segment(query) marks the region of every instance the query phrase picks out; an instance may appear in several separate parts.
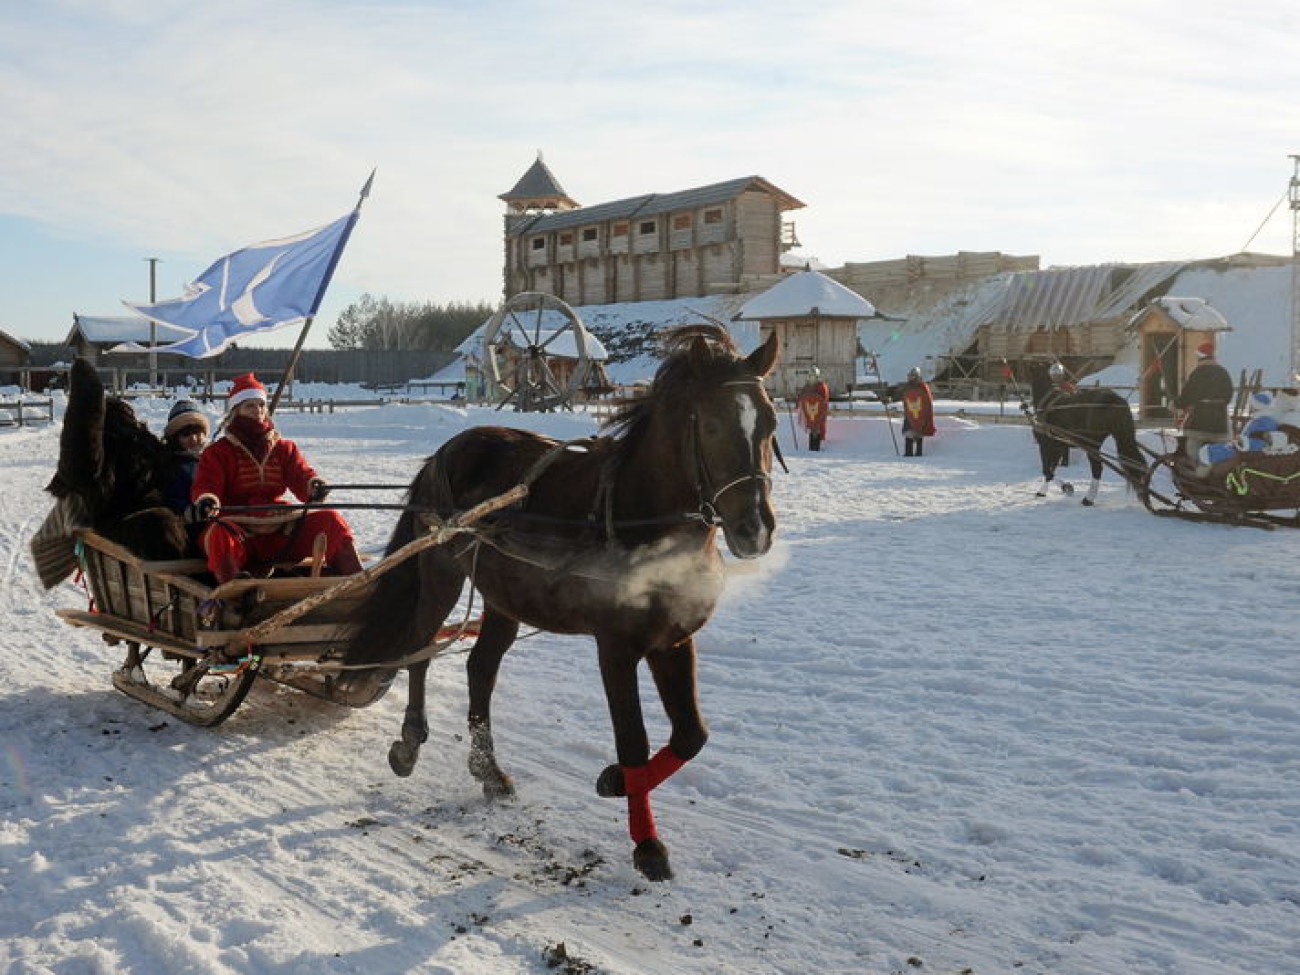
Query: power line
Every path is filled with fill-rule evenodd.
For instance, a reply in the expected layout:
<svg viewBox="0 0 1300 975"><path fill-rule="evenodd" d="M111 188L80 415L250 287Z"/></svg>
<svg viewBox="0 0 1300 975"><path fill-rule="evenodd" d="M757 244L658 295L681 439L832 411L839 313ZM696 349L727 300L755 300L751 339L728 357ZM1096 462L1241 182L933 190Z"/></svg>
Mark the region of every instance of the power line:
<svg viewBox="0 0 1300 975"><path fill-rule="evenodd" d="M1246 251L1268 222L1272 217L1280 205L1288 196L1288 191L1284 191L1283 193L1275 203L1257 229L1240 249L1240 253Z"/></svg>

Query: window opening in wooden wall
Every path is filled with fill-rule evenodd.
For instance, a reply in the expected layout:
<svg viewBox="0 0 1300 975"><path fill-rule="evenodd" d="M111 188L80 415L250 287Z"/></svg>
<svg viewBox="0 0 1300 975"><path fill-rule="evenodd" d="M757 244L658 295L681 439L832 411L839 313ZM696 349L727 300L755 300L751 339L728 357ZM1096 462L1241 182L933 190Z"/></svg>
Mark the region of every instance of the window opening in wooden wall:
<svg viewBox="0 0 1300 975"><path fill-rule="evenodd" d="M559 245L572 245L574 241L574 236L572 232L564 232L559 235Z"/></svg>
<svg viewBox="0 0 1300 975"><path fill-rule="evenodd" d="M648 235L656 233L657 227L655 221L642 221L639 225L639 234L644 235Z"/></svg>
<svg viewBox="0 0 1300 975"><path fill-rule="evenodd" d="M692 222L690 214L680 214L673 217L672 225L674 230L683 230L690 229Z"/></svg>
<svg viewBox="0 0 1300 975"><path fill-rule="evenodd" d="M598 234L597 228L593 227L589 227L582 230L582 237L583 241L596 241Z"/></svg>
<svg viewBox="0 0 1300 975"><path fill-rule="evenodd" d="M723 222L723 212L721 208L714 208L703 211L703 222L706 224L717 224Z"/></svg>
<svg viewBox="0 0 1300 975"><path fill-rule="evenodd" d="M629 232L629 223L625 221L617 222L612 225L611 234L616 237L627 236Z"/></svg>
<svg viewBox="0 0 1300 975"><path fill-rule="evenodd" d="M531 246L534 251L545 249L545 238L540 236L532 238L531 242Z"/></svg>

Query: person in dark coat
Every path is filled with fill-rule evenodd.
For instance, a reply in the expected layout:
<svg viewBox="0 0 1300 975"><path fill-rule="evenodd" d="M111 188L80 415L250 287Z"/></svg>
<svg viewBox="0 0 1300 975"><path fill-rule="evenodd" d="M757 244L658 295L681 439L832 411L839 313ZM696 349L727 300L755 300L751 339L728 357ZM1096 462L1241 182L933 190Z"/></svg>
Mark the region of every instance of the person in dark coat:
<svg viewBox="0 0 1300 975"><path fill-rule="evenodd" d="M183 399L177 401L171 409L163 434L163 441L168 451L169 463L163 479L164 503L179 514L185 515L190 507L191 490L200 455L209 437L210 422L194 401Z"/></svg>
<svg viewBox="0 0 1300 975"><path fill-rule="evenodd" d="M198 519L190 500L193 483L200 456L208 440L211 424L194 401L181 399L173 405L163 432L163 442L166 452L159 478L164 504L184 519L189 545L188 555L195 556L201 554L199 538L204 526Z"/></svg>
<svg viewBox="0 0 1300 975"><path fill-rule="evenodd" d="M1229 408L1234 391L1231 375L1215 358L1215 345L1211 340L1198 346L1198 363L1188 377L1176 399L1176 406L1183 411L1182 426L1185 439L1184 450L1187 457L1200 466L1200 448L1210 443L1228 441L1231 435Z"/></svg>

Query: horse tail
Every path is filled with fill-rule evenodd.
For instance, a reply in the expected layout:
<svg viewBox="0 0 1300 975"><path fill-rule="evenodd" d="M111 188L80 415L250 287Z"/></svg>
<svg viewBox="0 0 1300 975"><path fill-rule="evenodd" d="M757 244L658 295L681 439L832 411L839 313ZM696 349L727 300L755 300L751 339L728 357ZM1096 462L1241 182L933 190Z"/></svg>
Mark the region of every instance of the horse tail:
<svg viewBox="0 0 1300 975"><path fill-rule="evenodd" d="M1136 426L1126 399L1123 403L1123 416L1119 421L1114 432L1114 436L1120 461L1121 472L1128 484L1129 488L1140 492L1145 481L1147 466L1146 461L1136 437Z"/></svg>
<svg viewBox="0 0 1300 975"><path fill-rule="evenodd" d="M419 590L419 558L414 556L401 562L378 578L371 593L358 608L358 628L349 641L345 654L345 663L352 665L379 663L402 656L411 650L413 609L417 605ZM385 552L387 557L416 538L416 514L406 510L399 518Z"/></svg>
<svg viewBox="0 0 1300 975"><path fill-rule="evenodd" d="M378 664L399 659L421 649L430 642L451 607L442 605L445 592L438 595L424 591L438 581L428 575L441 576L434 564L448 557L439 546L406 558L379 576L372 593L358 608L358 628L347 644L345 662L352 665ZM438 502L449 490L435 454L416 476L407 494L408 509L401 514L388 543L384 556L391 556L425 533L420 514L424 510L441 510L446 506ZM444 586L454 604L463 574L457 572L454 587Z"/></svg>

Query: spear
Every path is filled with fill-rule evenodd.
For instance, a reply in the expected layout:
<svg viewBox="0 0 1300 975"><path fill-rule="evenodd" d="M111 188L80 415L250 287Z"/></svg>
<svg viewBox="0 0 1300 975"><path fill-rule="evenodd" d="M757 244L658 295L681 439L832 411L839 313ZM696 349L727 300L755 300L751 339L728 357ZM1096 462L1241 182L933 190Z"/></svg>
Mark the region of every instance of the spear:
<svg viewBox="0 0 1300 975"><path fill-rule="evenodd" d="M879 388L878 394L885 411L887 425L896 455L901 455L892 423L892 415L890 410L887 392L876 354L871 351L870 356L873 370L877 377Z"/></svg>

